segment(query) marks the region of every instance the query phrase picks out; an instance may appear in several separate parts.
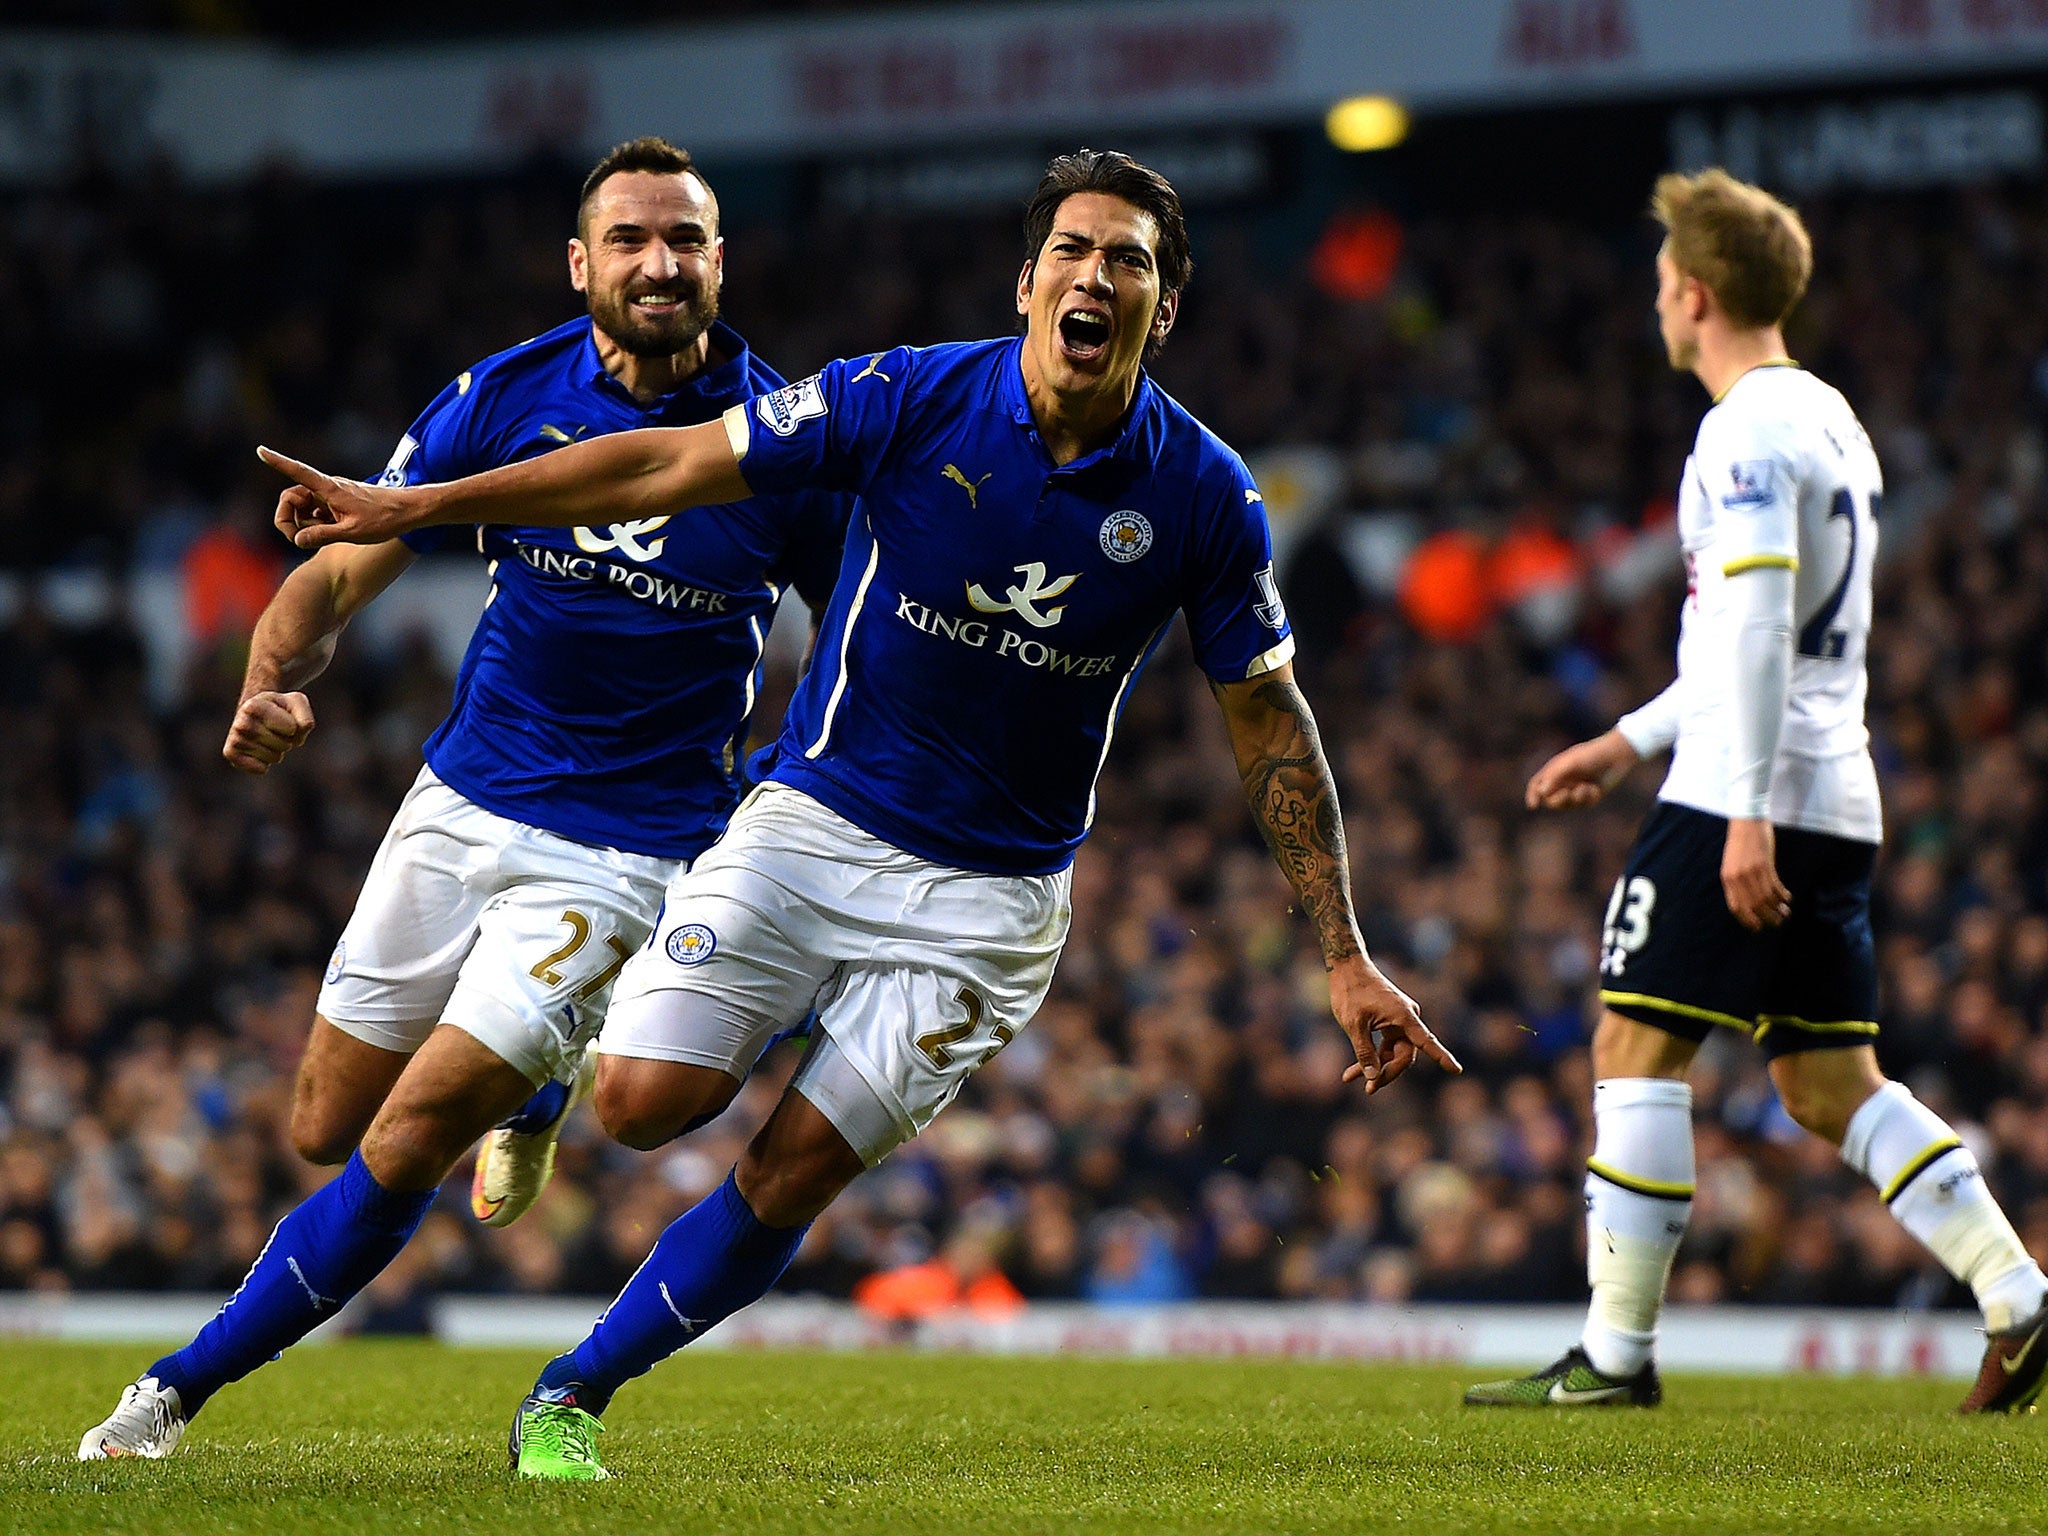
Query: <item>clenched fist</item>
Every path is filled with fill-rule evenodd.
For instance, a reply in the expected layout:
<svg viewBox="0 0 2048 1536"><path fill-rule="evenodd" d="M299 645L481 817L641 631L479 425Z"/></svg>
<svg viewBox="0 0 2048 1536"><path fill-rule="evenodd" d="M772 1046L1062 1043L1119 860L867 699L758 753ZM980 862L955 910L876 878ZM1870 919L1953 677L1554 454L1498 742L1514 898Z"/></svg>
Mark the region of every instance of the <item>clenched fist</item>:
<svg viewBox="0 0 2048 1536"><path fill-rule="evenodd" d="M223 758L236 769L261 776L309 736L315 725L313 709L305 693L262 691L251 695L239 706L223 748Z"/></svg>

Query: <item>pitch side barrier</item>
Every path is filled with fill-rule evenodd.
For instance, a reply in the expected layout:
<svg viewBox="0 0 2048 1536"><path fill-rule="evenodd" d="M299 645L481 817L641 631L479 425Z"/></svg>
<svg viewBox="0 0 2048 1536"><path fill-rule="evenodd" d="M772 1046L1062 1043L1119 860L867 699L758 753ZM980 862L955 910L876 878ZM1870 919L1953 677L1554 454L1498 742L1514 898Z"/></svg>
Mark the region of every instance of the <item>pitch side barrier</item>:
<svg viewBox="0 0 2048 1536"><path fill-rule="evenodd" d="M1490 1305L1352 1306L1330 1303L1208 1303L1120 1307L1044 1302L998 1318L958 1310L910 1323L880 1319L842 1302L773 1295L714 1329L694 1349L802 1349L851 1352L892 1348L1006 1355L1077 1355L1107 1357L1266 1357L1338 1362L1512 1367L1548 1359L1578 1334L1583 1305ZM1660 1360L1667 1370L1761 1374L1974 1375L1984 1344L1974 1313L1682 1306L1666 1311L1660 1329ZM136 1342L189 1337L212 1315L220 1300L211 1296L107 1293L72 1297L0 1296L0 1336ZM583 1337L606 1298L438 1297L432 1308L434 1335L450 1344L564 1349ZM341 1338L371 1320L353 1304L313 1338Z"/></svg>

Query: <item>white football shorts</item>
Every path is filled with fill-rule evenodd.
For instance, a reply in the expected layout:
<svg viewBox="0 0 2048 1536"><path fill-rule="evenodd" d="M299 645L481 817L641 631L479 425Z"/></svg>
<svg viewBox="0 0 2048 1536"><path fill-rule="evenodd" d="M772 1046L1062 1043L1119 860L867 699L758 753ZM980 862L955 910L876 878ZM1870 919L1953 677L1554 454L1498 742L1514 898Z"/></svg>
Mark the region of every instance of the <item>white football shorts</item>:
<svg viewBox="0 0 2048 1536"><path fill-rule="evenodd" d="M374 1046L410 1055L441 1021L460 1027L537 1084L573 1073L584 1047L601 1023L616 975L648 936L678 862L579 843L484 810L423 769L380 844L349 922L332 955L318 999L318 1013L339 1029Z"/></svg>
<svg viewBox="0 0 2048 1536"><path fill-rule="evenodd" d="M1040 877L972 873L920 859L865 832L797 789L771 783L754 790L717 844L671 880L656 934L622 973L597 1048L603 1054L697 1064L744 1079L771 1037L817 1009L821 1033L792 1083L825 1115L869 1166L921 1130L955 1096L968 1076L1025 1028L1045 996L1071 920L1069 871Z"/></svg>

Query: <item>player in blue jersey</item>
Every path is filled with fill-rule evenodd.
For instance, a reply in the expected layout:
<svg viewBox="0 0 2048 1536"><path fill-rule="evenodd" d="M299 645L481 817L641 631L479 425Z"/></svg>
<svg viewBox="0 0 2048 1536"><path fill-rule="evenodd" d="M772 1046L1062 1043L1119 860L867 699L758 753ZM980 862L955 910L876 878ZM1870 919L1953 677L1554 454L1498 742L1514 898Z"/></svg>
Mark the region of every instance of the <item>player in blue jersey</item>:
<svg viewBox="0 0 2048 1536"><path fill-rule="evenodd" d="M303 689L329 662L340 627L441 536L472 543L490 561L491 590L458 677L452 710L425 746L426 765L395 818L328 969L295 1091L291 1136L303 1155L346 1170L284 1219L238 1294L189 1346L156 1363L81 1444L80 1458L167 1455L205 1399L326 1319L399 1252L461 1153L487 1131L476 1189L485 1219L510 1219L544 1184L577 1070L623 962L650 934L668 879L714 841L732 809L766 632L786 584L821 603L837 570L847 499L810 491L569 528L435 529L390 542L325 550L290 575L257 626L241 703L224 750L231 765L262 774L308 737L315 717ZM607 154L586 179L568 261L590 314L477 364L442 392L404 437L379 484L444 481L617 430L701 422L782 384L716 316L722 258L715 197L679 148L641 139ZM724 1107L737 1081L701 1075L680 1114L693 1119ZM525 1123L490 1129L532 1096Z"/></svg>
<svg viewBox="0 0 2048 1536"><path fill-rule="evenodd" d="M1070 861L1092 818L1094 784L1131 683L1177 612L1219 700L1254 815L1318 932L1335 1012L1357 1053L1345 1077L1383 1088L1423 1053L1457 1070L1402 993L1369 961L1354 917L1336 788L1299 689L1260 496L1240 459L1145 377L1142 358L1168 336L1191 264L1178 199L1163 178L1119 154L1085 151L1055 160L1027 209L1019 339L874 353L727 412L720 426L624 435L458 484L395 491L354 486L269 454L301 487L280 504L280 527L313 546L449 521L577 523L802 486L832 487L862 497L813 662L755 792L716 847L672 884L656 940L627 966L601 1040L600 1080L631 1081L649 1110L633 1131L662 1131L655 1106L691 1102L702 1074L734 1081L773 1032L815 1006L821 1027L791 1086L726 1183L674 1224L581 1346L548 1365L514 1422L515 1461L533 1476L600 1477L596 1417L616 1389L773 1284L811 1221L853 1177L920 1130L1033 1016L1068 929Z"/></svg>

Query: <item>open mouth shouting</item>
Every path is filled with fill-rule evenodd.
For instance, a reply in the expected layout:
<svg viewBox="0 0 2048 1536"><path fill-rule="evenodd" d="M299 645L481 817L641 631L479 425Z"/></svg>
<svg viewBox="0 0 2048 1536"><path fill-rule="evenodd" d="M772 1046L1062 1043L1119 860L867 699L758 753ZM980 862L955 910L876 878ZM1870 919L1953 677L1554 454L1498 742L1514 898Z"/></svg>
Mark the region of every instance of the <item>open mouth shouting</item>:
<svg viewBox="0 0 2048 1536"><path fill-rule="evenodd" d="M1106 355L1113 332L1113 324L1108 311L1088 306L1076 306L1061 316L1057 324L1060 351L1067 360L1077 365L1086 365L1098 362Z"/></svg>

